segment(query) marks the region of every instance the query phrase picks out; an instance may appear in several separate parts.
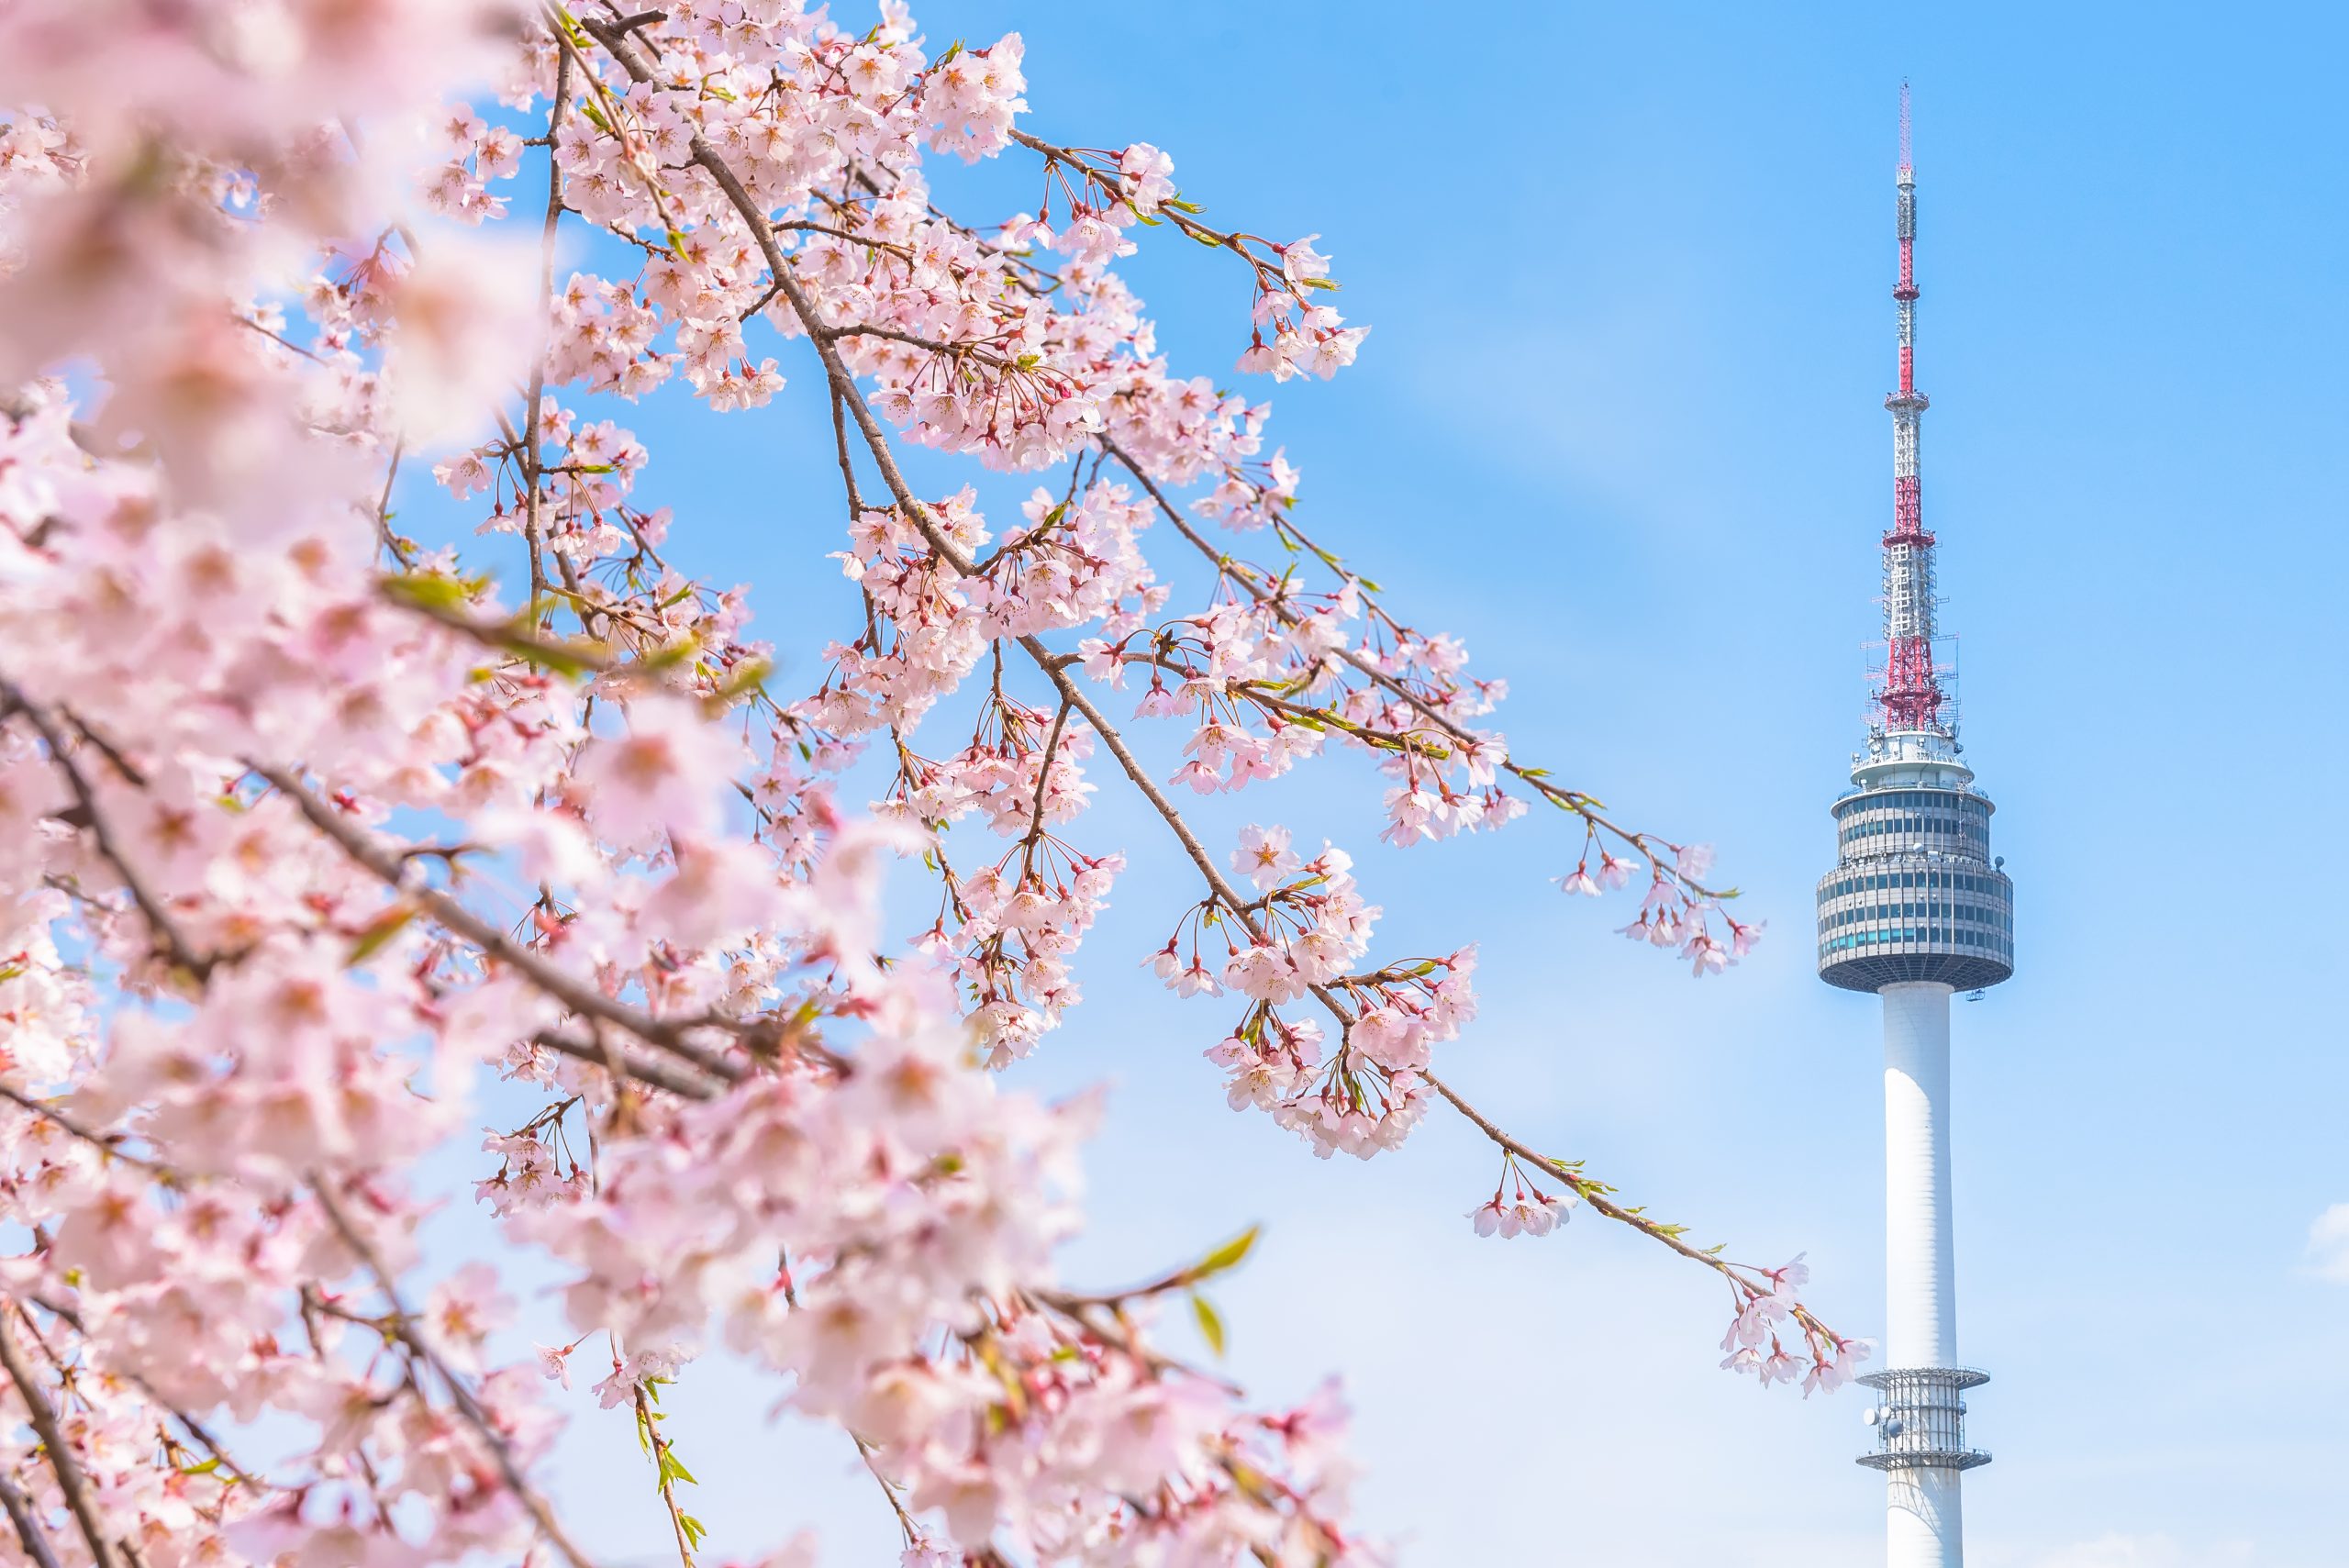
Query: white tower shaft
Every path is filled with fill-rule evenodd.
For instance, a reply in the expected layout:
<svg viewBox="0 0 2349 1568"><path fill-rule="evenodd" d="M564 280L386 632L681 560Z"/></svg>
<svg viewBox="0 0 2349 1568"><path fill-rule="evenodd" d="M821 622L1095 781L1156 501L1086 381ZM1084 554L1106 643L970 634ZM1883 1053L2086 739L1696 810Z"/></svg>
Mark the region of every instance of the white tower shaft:
<svg viewBox="0 0 2349 1568"><path fill-rule="evenodd" d="M1954 1245L1950 1207L1950 986L1936 983L1903 983L1883 988L1887 1151L1887 1369L1956 1367ZM1888 1471L1887 1561L1890 1568L1963 1568L1961 1472L1954 1468L1923 1466Z"/></svg>
<svg viewBox="0 0 2349 1568"><path fill-rule="evenodd" d="M1890 1472L1887 1543L1887 1568L1962 1568L1964 1558L1962 1540L1961 1472L1950 1469L1921 1468Z"/></svg>
<svg viewBox="0 0 2349 1568"><path fill-rule="evenodd" d="M1950 985L1931 982L1889 984L1881 991L1884 1012L1887 1232L1887 1367L1954 1367L1956 1362L1954 1246L1950 1212Z"/></svg>

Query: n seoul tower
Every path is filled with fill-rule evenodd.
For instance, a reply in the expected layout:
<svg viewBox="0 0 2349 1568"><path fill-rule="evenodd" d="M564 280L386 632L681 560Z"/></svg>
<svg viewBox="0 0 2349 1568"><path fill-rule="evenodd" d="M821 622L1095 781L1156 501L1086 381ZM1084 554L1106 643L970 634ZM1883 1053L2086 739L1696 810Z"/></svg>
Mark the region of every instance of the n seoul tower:
<svg viewBox="0 0 2349 1568"><path fill-rule="evenodd" d="M2013 971L2011 883L1989 854L1990 800L1976 791L1958 741L1947 672L1936 667L1934 536L1922 527L1919 425L1929 402L1914 384L1915 199L1906 83L1902 87L1897 186L1898 388L1885 403L1894 420L1894 527L1882 536L1886 662L1876 681L1865 750L1854 757L1851 789L1834 804L1840 858L1818 888L1819 973L1831 986L1881 995L1885 1040L1887 1314L1884 1370L1860 1379L1881 1396L1869 1416L1877 1446L1858 1462L1887 1473L1889 1568L1959 1568L1963 1562L1961 1475L1990 1456L1965 1444L1964 1392L1988 1380L1957 1362L1950 1154L1949 1058L1951 995L2004 982Z"/></svg>

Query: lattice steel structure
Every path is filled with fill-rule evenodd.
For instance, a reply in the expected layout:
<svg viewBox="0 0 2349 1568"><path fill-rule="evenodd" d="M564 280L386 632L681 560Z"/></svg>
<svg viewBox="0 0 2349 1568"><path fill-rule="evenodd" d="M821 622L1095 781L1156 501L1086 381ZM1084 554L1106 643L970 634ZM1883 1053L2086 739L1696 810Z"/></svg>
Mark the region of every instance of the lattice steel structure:
<svg viewBox="0 0 2349 1568"><path fill-rule="evenodd" d="M1961 1393L1988 1381L1987 1373L1966 1368L1903 1368L1865 1375L1857 1381L1878 1391L1881 1398L1867 1415L1877 1440L1876 1451L1859 1457L1859 1464L1884 1471L1926 1468L1965 1470L1989 1462L1989 1453L1966 1447L1962 1425L1965 1408Z"/></svg>
<svg viewBox="0 0 2349 1568"><path fill-rule="evenodd" d="M1936 651L1935 536L1923 528L1919 424L1929 401L1915 388L1916 203L1904 83L1897 183L1898 389L1886 400L1894 421L1894 525L1881 539L1885 655L1875 682L1865 748L1853 759L1852 789L1834 804L1839 862L1818 884L1818 964L1830 985L1881 995L1886 1051L1887 1309L1884 1370L1862 1380L1882 1396L1870 1413L1877 1445L1858 1462L1887 1473L1888 1561L1894 1568L1962 1568L1961 1475L1990 1457L1966 1445L1963 1393L1987 1376L1956 1365L1954 1247L1950 1218L1949 1038L1951 995L2008 980L2014 963L2012 885L1990 848L1991 801L1976 790L1956 735L1951 664Z"/></svg>

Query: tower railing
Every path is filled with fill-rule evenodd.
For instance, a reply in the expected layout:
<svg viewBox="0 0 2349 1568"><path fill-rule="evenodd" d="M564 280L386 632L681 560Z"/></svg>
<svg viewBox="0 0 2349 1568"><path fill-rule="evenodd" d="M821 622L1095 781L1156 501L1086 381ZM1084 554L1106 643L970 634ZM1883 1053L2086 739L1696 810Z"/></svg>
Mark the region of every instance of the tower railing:
<svg viewBox="0 0 2349 1568"><path fill-rule="evenodd" d="M1911 1468L1970 1469L1989 1462L1990 1453L1966 1447L1964 1432L1965 1404L1961 1393L1989 1381L1987 1373L1968 1368L1896 1368L1865 1375L1857 1381L1879 1391L1881 1398L1867 1417L1878 1440L1876 1451L1858 1457L1859 1464L1883 1471Z"/></svg>

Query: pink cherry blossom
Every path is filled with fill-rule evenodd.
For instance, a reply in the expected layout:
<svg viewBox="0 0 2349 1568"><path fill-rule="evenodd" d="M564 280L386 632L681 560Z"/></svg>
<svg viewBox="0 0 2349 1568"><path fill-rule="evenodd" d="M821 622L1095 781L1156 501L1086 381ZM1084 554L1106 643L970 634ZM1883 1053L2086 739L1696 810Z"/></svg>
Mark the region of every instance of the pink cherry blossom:
<svg viewBox="0 0 2349 1568"><path fill-rule="evenodd" d="M1233 873L1249 878L1260 892L1268 891L1304 863L1290 847L1290 831L1285 827L1262 828L1252 824L1241 829L1239 847L1231 853L1230 862Z"/></svg>
<svg viewBox="0 0 2349 1568"><path fill-rule="evenodd" d="M690 1429L660 1398L710 1354L855 1444L915 1562L1363 1564L1382 1560L1349 1523L1341 1401L1267 1409L1159 1349L1152 1312L1228 1263L1174 1259L1158 1284L1090 1295L1063 1282L1095 1100L1040 1101L1003 1070L1081 1018L1087 950L1129 865L1114 791L1192 875L1146 965L1185 1002L1227 1100L1330 1157L1387 1154L1455 1095L1451 1058L1479 1010L1474 945L1377 952L1383 911L1346 851L1253 825L1219 858L1184 810L1316 766L1321 788L1379 791L1388 842L1420 852L1554 806L1585 839L1570 892L1652 881L1632 932L1709 970L1742 957L1759 934L1703 885L1710 856L1627 827L1517 755L1491 718L1508 689L1313 535L1301 462L1267 439L1268 404L1219 386L1144 311L1118 263L1150 244L1246 280L1245 365L1282 382L1335 375L1364 344L1315 244L1208 227L1155 146L1059 147L1028 129L1022 38L933 47L902 6L851 27L813 7L689 1L628 19L443 0L177 9L99 2L0 10L0 1215L13 1238L0 1348L38 1348L10 1381L36 1431L0 1460L33 1560L411 1565L588 1561L542 1485L565 1418L627 1422L649 1453L648 1501L687 1544ZM824 609L690 574L724 534L674 473L674 419L818 407L841 473ZM1865 1353L1801 1303L1807 1271L1715 1263L1738 1296L1727 1348L1742 1368L1831 1390ZM1536 1160L1475 1214L1480 1230L1542 1236L1602 1187ZM947 211L937 157L1002 160L1033 212ZM436 1211L470 1184L485 1240L454 1269L435 1262ZM525 1349L508 1318L552 1269L562 1343ZM1131 734L1096 698L1141 684Z"/></svg>

